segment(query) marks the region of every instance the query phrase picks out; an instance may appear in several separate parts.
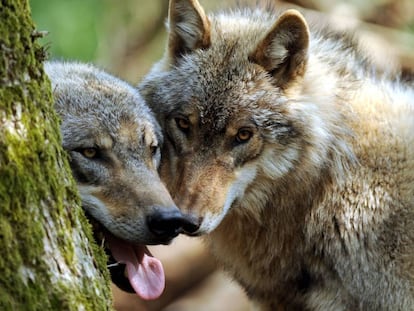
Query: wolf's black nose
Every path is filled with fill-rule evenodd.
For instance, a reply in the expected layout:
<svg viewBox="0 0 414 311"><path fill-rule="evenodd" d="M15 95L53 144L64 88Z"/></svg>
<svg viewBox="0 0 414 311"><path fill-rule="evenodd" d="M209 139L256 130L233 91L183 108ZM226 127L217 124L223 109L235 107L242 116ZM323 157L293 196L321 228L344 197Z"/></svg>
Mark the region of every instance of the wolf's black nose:
<svg viewBox="0 0 414 311"><path fill-rule="evenodd" d="M192 235L196 234L197 230L199 229L200 225L197 221L192 218L188 216L185 216L185 220L182 225L183 232L181 232L188 235Z"/></svg>
<svg viewBox="0 0 414 311"><path fill-rule="evenodd" d="M159 239L164 240L171 239L175 237L179 234L184 232L188 232L193 233L198 229L198 225L192 222L189 218L182 214L179 210L173 209L167 208L169 209L158 209L147 217L147 224L150 231Z"/></svg>

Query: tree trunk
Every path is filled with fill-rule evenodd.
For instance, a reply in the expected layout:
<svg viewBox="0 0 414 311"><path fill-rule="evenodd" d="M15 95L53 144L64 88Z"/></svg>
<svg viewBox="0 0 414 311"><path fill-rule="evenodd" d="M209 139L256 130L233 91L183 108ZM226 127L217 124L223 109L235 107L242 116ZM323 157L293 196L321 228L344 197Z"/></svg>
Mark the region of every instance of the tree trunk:
<svg viewBox="0 0 414 311"><path fill-rule="evenodd" d="M42 63L44 52L34 41L38 35L34 29L27 0L2 0L0 6L0 223L0 310L112 310L112 303L105 254L95 243L92 237L91 229L81 210L75 184L71 176L66 156L62 148L58 120L53 109L50 84L43 70Z"/></svg>

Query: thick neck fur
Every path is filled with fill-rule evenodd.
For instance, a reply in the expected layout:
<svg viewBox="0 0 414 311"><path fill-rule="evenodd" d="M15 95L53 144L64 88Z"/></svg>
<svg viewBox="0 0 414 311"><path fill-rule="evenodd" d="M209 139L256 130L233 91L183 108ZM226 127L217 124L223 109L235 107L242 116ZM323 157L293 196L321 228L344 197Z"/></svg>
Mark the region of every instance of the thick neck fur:
<svg viewBox="0 0 414 311"><path fill-rule="evenodd" d="M324 193L324 187L332 183L332 179L329 174L321 173L321 177L315 177L310 184L300 182L294 172L282 182L269 179L260 180L260 184L253 184L246 192L242 201L236 202L227 216L215 231L207 237L213 253L218 257L219 261L244 287L247 292L254 300L277 301L282 305L290 305L291 294L298 291L306 291L310 281L308 274L309 252L313 245L307 244L306 222L312 209L320 202ZM294 184L299 185L294 188L286 187ZM296 301L301 300L300 296L296 297Z"/></svg>

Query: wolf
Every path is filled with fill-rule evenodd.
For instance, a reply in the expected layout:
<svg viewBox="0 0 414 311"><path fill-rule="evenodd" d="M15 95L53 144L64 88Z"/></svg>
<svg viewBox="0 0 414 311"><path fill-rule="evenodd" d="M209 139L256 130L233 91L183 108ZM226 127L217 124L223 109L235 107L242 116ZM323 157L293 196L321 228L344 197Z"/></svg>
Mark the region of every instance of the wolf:
<svg viewBox="0 0 414 311"><path fill-rule="evenodd" d="M251 8L236 8L207 15L197 0L171 0L169 5L167 49L164 56L138 85L138 89L157 116L165 135L160 172L177 206L198 220L199 228L192 234L204 236L217 260L242 285L257 310L414 310L414 89L410 85L375 68L350 35L330 31L294 8L281 12L261 5Z"/></svg>
<svg viewBox="0 0 414 311"><path fill-rule="evenodd" d="M97 239L104 239L110 251L111 258L123 265L112 264L111 273L114 283L123 289L137 293L142 299L154 299L161 295L165 285L165 279L161 262L150 254L145 245L152 244L167 244L185 228L189 229L191 224L176 206L166 188L160 179L157 171L160 160L160 147L163 141L161 130L153 115L136 89L125 82L91 65L73 62L46 62L45 70L52 83L54 106L61 119L62 146L69 154L71 167L81 198L82 206L92 222ZM129 282L124 277L125 264L127 270Z"/></svg>

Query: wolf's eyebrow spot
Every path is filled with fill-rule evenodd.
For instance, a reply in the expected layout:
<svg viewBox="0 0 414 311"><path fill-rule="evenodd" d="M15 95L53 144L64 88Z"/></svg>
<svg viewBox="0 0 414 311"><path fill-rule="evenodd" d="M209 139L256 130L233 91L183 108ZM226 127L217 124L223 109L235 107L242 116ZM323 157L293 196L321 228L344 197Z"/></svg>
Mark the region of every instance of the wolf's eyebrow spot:
<svg viewBox="0 0 414 311"><path fill-rule="evenodd" d="M118 132L117 138L118 138L120 142L130 144L143 144L143 140L142 135L143 131L142 126L132 120L124 120L120 125Z"/></svg>
<svg viewBox="0 0 414 311"><path fill-rule="evenodd" d="M97 146L98 145L100 149L111 149L113 144L113 142L111 138L106 136L103 136L105 137L101 137L97 142Z"/></svg>
<svg viewBox="0 0 414 311"><path fill-rule="evenodd" d="M141 132L142 138L142 143L148 146L156 146L158 145L158 141L156 136L151 125L145 124L143 128L142 129L142 134Z"/></svg>

